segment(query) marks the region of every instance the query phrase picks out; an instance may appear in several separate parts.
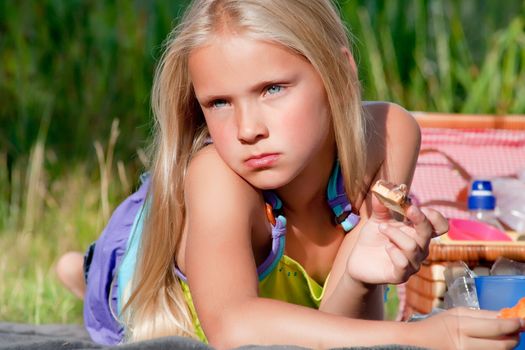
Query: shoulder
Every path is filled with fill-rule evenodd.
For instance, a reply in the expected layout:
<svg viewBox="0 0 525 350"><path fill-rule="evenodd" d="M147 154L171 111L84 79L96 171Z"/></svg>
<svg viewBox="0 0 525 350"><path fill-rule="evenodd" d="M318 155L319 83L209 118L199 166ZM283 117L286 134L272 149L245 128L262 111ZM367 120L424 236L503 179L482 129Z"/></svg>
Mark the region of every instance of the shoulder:
<svg viewBox="0 0 525 350"><path fill-rule="evenodd" d="M177 262L182 271L186 270L186 260L190 252L188 247L199 247L197 255L202 256L202 252L209 251L221 246L231 246L231 242L236 242L248 248L256 242L251 235L261 226L265 224L263 220L264 214L264 201L261 193L228 167L217 152L212 144L195 153L188 166L184 179L185 226L183 232ZM235 230L230 229L235 226Z"/></svg>
<svg viewBox="0 0 525 350"><path fill-rule="evenodd" d="M386 102L365 102L363 106L365 112L368 116L369 123L368 124L373 131L371 134L372 137L384 137L387 143L395 141L403 140L411 142L419 143L420 139L420 129L418 124L414 117L404 108L397 104Z"/></svg>
<svg viewBox="0 0 525 350"><path fill-rule="evenodd" d="M264 203L261 192L252 186L229 167L222 159L213 145L209 145L196 153L192 158L188 167L184 182L184 199L190 221L196 217L200 218L205 217L210 222L214 220L221 223L228 222L235 225L248 226L255 215L261 213Z"/></svg>
<svg viewBox="0 0 525 350"><path fill-rule="evenodd" d="M232 170L222 159L213 145L209 145L196 153L191 159L185 176L184 189L186 204L191 206L191 204L196 201L203 205L201 196L204 195L213 201L221 200L227 203L231 200L242 200L246 207L251 203L258 202L260 195L259 191L253 187L241 177Z"/></svg>
<svg viewBox="0 0 525 350"><path fill-rule="evenodd" d="M367 147L367 161L364 188L368 189L378 179L384 179L394 183L403 183L410 185L418 157L421 138L420 128L416 120L407 110L396 104L385 102L364 102L363 109L366 114L367 126L365 135ZM363 193L363 199L367 196L368 190ZM359 207L362 202L358 202Z"/></svg>

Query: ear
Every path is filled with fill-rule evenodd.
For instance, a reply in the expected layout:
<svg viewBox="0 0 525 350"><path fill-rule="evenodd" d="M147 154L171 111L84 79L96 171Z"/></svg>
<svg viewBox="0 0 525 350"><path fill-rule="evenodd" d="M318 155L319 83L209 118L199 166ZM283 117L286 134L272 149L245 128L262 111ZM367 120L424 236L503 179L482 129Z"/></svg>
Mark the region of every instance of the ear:
<svg viewBox="0 0 525 350"><path fill-rule="evenodd" d="M347 47L342 47L341 50L344 55L345 55L356 75L357 77L357 67L354 58L352 54Z"/></svg>

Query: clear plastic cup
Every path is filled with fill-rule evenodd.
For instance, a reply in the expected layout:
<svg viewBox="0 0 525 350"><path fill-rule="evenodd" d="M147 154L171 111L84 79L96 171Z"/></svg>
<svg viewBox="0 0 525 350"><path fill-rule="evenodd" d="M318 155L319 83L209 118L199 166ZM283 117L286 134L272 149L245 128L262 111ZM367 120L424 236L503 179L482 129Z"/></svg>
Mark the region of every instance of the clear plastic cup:
<svg viewBox="0 0 525 350"><path fill-rule="evenodd" d="M450 286L448 287L447 294L450 299L448 301L452 303L451 307L465 307L477 309L479 308L479 305L476 294L475 282L471 277L461 276L463 277L456 278Z"/></svg>
<svg viewBox="0 0 525 350"><path fill-rule="evenodd" d="M491 267L489 275L525 275L525 263L516 261L503 257L499 257Z"/></svg>

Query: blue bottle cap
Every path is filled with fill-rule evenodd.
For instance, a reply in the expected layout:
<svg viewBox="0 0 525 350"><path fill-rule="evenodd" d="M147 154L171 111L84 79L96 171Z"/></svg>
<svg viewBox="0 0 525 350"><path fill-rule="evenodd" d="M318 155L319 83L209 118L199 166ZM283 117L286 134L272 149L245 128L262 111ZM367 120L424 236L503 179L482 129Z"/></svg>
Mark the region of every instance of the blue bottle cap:
<svg viewBox="0 0 525 350"><path fill-rule="evenodd" d="M490 180L475 180L472 182L471 189L472 191L476 191L474 190L481 191L491 191L492 193L492 184Z"/></svg>
<svg viewBox="0 0 525 350"><path fill-rule="evenodd" d="M470 193L468 197L468 209L471 210L481 209L484 210L494 210L496 205L496 199L492 192L492 183L488 180L475 180L472 184Z"/></svg>

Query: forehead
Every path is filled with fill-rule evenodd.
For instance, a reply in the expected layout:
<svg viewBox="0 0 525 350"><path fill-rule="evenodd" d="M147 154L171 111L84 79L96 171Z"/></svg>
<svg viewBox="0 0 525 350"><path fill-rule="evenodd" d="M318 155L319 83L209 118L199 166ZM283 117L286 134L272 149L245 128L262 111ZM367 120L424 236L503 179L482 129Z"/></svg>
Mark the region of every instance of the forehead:
<svg viewBox="0 0 525 350"><path fill-rule="evenodd" d="M278 79L281 74L295 74L314 69L307 59L281 44L254 39L244 35L227 35L214 37L208 44L194 49L189 54L189 73L196 90L200 88L231 83L237 85L249 84L262 79Z"/></svg>

